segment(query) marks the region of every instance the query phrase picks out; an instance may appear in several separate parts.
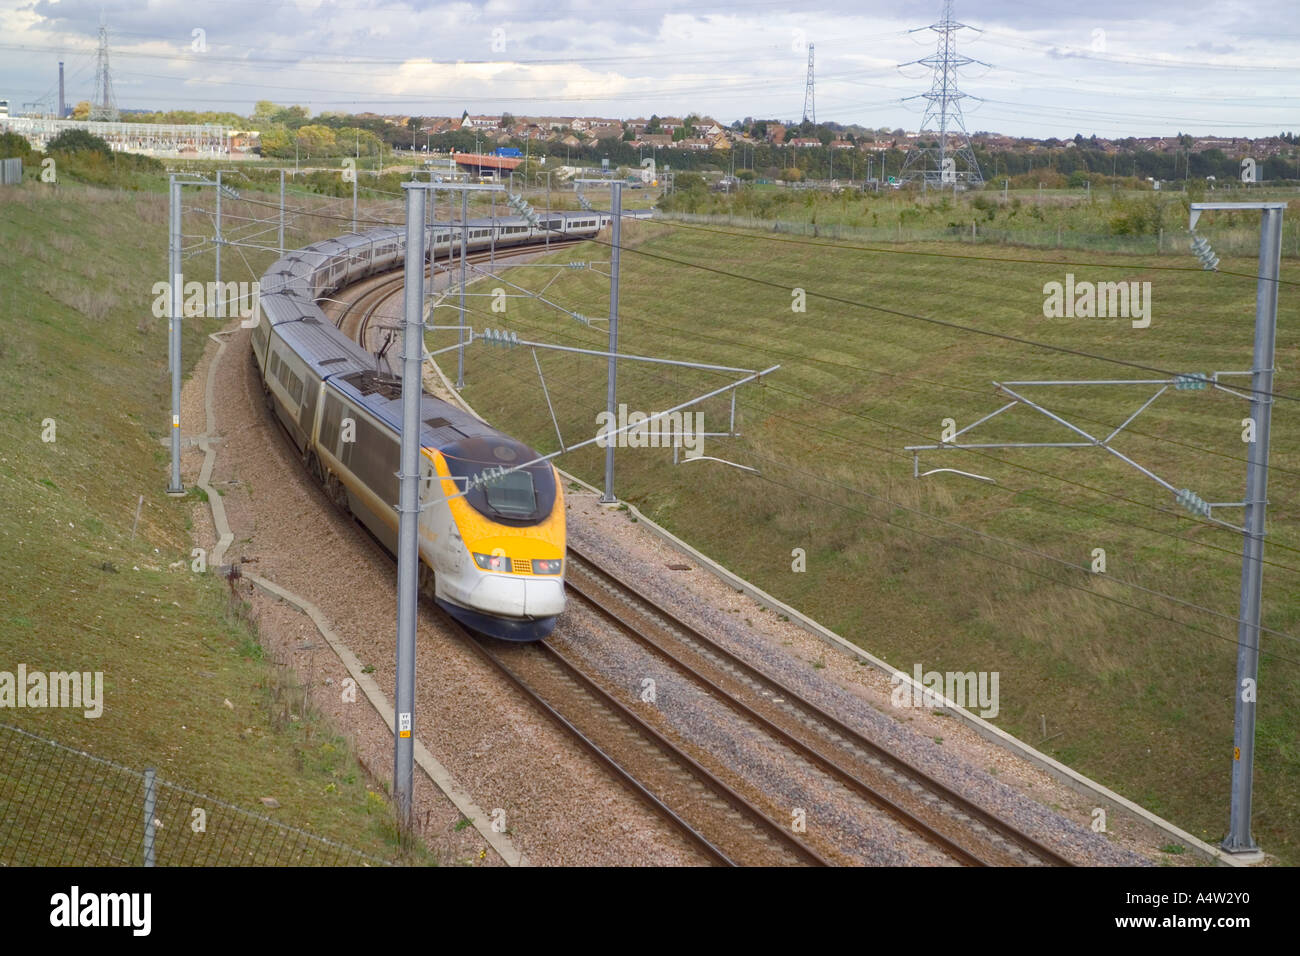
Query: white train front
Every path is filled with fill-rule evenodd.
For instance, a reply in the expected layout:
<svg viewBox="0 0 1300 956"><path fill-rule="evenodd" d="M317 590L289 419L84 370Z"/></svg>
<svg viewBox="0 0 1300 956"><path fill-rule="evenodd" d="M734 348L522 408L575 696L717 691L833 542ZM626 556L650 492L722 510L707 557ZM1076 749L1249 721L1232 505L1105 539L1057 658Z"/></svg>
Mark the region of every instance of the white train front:
<svg viewBox="0 0 1300 956"><path fill-rule="evenodd" d="M328 321L316 302L344 286L403 264L404 233L390 228L343 236L295 251L273 264L262 281L261 320L252 331L252 350L269 404L310 472L337 505L355 517L391 551L397 550L401 368L378 370L376 359ZM483 475L534 460L537 452L427 392L422 395L421 519L420 523L421 589L454 617L475 630L508 640L527 641L545 638L564 609L565 505L559 475L549 463L538 463L494 479ZM543 216L541 229L521 219L471 220L465 228L468 249L483 250L495 237L498 246L535 244L551 237L590 237L609 219L600 213L559 213ZM461 224L430 225L425 240L431 258L460 249Z"/></svg>

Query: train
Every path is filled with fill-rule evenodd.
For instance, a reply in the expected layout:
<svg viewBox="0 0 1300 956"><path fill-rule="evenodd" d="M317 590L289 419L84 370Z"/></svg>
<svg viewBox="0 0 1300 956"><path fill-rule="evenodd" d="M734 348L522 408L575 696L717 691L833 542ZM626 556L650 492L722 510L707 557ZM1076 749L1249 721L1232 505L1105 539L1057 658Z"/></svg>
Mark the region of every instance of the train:
<svg viewBox="0 0 1300 956"><path fill-rule="evenodd" d="M311 476L337 506L363 525L393 553L397 552L402 374L349 338L327 318L317 303L352 282L405 265L405 229L380 228L319 242L291 252L270 267L260 282L260 317L251 330L251 350L266 402ZM469 629L511 642L537 641L550 634L565 606L565 496L557 471L547 461L508 471L540 457L533 449L426 391L422 393L419 546L421 592ZM463 242L469 251L542 243L548 238L591 238L610 221L608 212L557 212L529 219L511 217L426 225L426 253L431 259L460 251Z"/></svg>

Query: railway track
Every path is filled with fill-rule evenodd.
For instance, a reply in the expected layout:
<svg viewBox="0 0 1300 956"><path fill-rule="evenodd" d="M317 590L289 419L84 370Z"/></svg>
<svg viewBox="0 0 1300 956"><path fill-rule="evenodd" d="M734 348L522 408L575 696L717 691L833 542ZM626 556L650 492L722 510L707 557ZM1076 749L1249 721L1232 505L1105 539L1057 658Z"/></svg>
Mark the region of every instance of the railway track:
<svg viewBox="0 0 1300 956"><path fill-rule="evenodd" d="M899 823L965 865L1073 865L1067 858L992 814L807 700L791 687L759 670L702 632L667 611L633 585L612 574L570 544L565 581L570 594L664 662L762 728L856 795L885 811Z"/></svg>
<svg viewBox="0 0 1300 956"><path fill-rule="evenodd" d="M635 794L676 829L709 860L720 865L827 865L828 861L753 802L728 785L592 679L564 653L548 643L513 644L478 638L449 617L445 619L458 631L472 650L571 736Z"/></svg>
<svg viewBox="0 0 1300 956"><path fill-rule="evenodd" d="M373 351L376 344L370 337L375 328L372 324L375 318L398 320L402 318L400 312L384 309L389 301L400 296L404 285L404 274L401 269L391 273L369 278L358 284L365 287L356 298L349 300L335 300L335 304L343 306L334 318L335 325L369 351ZM503 261L523 253L536 254L539 250L537 246L509 248L494 255L491 251L471 253L465 260L471 265L494 261ZM448 275L448 288L450 290L456 266L446 266L445 261L426 268L426 280L432 282L438 274ZM581 240L557 240L550 243L550 250L554 251L578 245Z"/></svg>
<svg viewBox="0 0 1300 956"><path fill-rule="evenodd" d="M665 610L639 590L601 567L570 544L565 581L570 595L615 628L833 781L961 865L1072 865L1069 860L1001 820L846 725ZM659 816L677 831L709 862L724 865L826 865L844 857L796 836L781 810L738 789L642 716L551 643L516 645L476 637L446 614L445 622L464 638L468 646ZM342 305L334 323L366 347L374 316L403 289L401 273L371 283ZM490 252L470 255L470 262L487 262Z"/></svg>

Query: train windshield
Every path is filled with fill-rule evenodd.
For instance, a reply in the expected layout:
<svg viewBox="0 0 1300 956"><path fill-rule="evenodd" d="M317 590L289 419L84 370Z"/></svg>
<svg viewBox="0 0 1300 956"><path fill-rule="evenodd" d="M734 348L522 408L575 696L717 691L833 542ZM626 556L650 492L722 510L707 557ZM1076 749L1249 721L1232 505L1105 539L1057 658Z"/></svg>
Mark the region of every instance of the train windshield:
<svg viewBox="0 0 1300 956"><path fill-rule="evenodd" d="M536 509L536 493L531 475L526 471L516 471L494 478L487 479L485 487L485 496L488 506L502 516L516 518L531 516Z"/></svg>
<svg viewBox="0 0 1300 956"><path fill-rule="evenodd" d="M550 516L557 494L553 467L547 462L518 467L537 458L537 453L520 443L500 435L464 438L439 449L459 489L464 489L466 502L482 515L503 524L521 526L536 524Z"/></svg>

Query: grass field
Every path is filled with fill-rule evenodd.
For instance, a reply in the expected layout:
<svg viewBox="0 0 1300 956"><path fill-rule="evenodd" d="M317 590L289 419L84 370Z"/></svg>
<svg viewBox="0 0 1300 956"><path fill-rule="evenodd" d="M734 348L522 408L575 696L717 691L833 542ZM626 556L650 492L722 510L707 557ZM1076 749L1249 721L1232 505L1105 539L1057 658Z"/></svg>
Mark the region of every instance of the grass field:
<svg viewBox="0 0 1300 956"><path fill-rule="evenodd" d="M102 717L87 720L79 710L0 710L0 720L137 769L154 765L162 777L263 813L262 796L278 799L277 819L383 857L394 858L393 814L383 793L372 793L346 742L303 706L303 689L264 659L243 600L232 600L224 580L190 572L189 515L196 499L167 499L165 435L171 389L166 371L166 320L151 317L152 283L165 276L166 200L162 195L28 185L0 190L0 392L0 548L5 567L0 614L0 671L102 670L106 696ZM185 367L192 367L218 321L185 322ZM187 278L211 279L211 254L186 262ZM40 844L58 846L71 835L61 830L29 835ZM232 252L226 279L253 279ZM138 531L131 537L137 495L145 496ZM255 270L274 257L250 252ZM310 223L315 235L337 223ZM308 233L293 231L291 239L310 242ZM43 441L50 418L55 441Z"/></svg>
<svg viewBox="0 0 1300 956"><path fill-rule="evenodd" d="M993 477L996 485L944 473L917 481L905 445L937 442L946 417L962 428L1003 405L992 380L1158 378L1162 375L928 323L906 313L1176 371L1241 370L1250 366L1255 281L1202 271L1191 256L1134 257L936 243L857 249L817 240L673 225L625 226L622 266L620 350L755 369L781 363L780 372L739 394L740 439L706 439L704 453L758 468L761 478L709 461L673 466L667 449L619 449L615 490L703 551L901 669L999 671L1002 681L998 725L1214 843L1226 830L1241 535L1210 526L1181 510L1164 488L1097 448L925 453L920 470L946 466ZM1275 405L1264 624L1288 635L1266 634L1261 678L1254 826L1260 845L1292 863L1300 862L1300 736L1294 716L1300 704L1300 414L1295 400ZM1245 481L1244 401L1222 391L1168 391L1115 445L1173 484L1216 502L1240 501ZM489 419L548 453L559 447L531 354L475 346L467 357L467 398ZM594 436L606 389L604 359L538 351L565 444ZM1135 329L1127 319L1044 319L1044 283L1065 281L1068 272L1078 280L1150 282L1151 326ZM1151 386L1036 388L1033 396L1084 428L1107 435L1156 391ZM481 297L471 324L510 328L525 339L603 349L608 334L530 299L508 298L505 314L493 314ZM632 409L651 413L714 388L735 376L621 363L618 398ZM587 316L606 314L609 285L599 272L527 269L510 272L509 281L535 289L552 280L547 297ZM968 441L1072 441L1076 436L1023 406L965 436ZM1300 397L1300 342L1294 286L1282 287L1276 391ZM559 465L600 484L604 451L590 448L563 456ZM726 399L704 404L706 430L726 430ZM609 259L607 245L590 244L554 260ZM1200 232L1212 240L1244 223L1207 218ZM1254 274L1255 260L1225 258L1220 270ZM1105 550L1106 573L1089 573L1097 548ZM808 555L805 573L791 569L797 547ZM796 288L806 292L806 312L792 311Z"/></svg>

